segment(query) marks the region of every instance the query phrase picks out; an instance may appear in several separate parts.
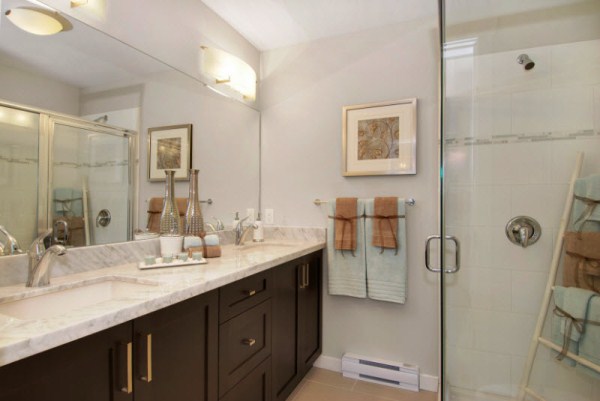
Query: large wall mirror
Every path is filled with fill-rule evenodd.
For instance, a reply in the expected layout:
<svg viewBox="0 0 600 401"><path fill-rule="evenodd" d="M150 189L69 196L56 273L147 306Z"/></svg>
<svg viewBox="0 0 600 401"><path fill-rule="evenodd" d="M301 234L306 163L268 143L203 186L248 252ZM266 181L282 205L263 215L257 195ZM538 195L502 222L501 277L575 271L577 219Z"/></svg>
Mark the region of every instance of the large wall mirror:
<svg viewBox="0 0 600 401"><path fill-rule="evenodd" d="M95 232L88 244L116 242L131 238L132 230L146 227L149 198L164 196L164 183L148 181L147 150L147 133L150 128L187 124L192 124L191 167L199 170L200 199L213 201L202 205L205 222L230 221L235 211L245 216L246 208L259 208L259 157L260 117L259 112L241 103L212 92L201 82L73 18L66 16L73 28L50 36L38 36L24 32L6 19L5 11L19 7L31 7L32 3L22 0L3 0L0 26L0 98L4 103L19 105L23 108L0 108L0 225L18 234L21 247L25 250L43 227L21 229L28 219L39 219L41 192L64 199L78 199L84 181L100 183L89 195L89 204L94 206L88 216ZM53 139L48 146L51 184L42 181L50 179L38 175L40 149L39 138L49 121L54 121ZM111 233L96 225L97 215L103 208L112 211ZM83 213L76 204L66 205L77 210L64 211L49 201L50 226L58 215ZM130 145L118 131L136 133L136 149L131 160L124 161ZM130 164L138 182L129 195L123 185ZM176 185L176 197L188 196L188 183L180 180ZM124 199L132 206L120 209L114 205ZM86 171L92 167L104 167L93 174ZM118 135L104 135L114 129ZM0 232L0 242L5 242L5 236ZM38 113L50 116L40 119Z"/></svg>

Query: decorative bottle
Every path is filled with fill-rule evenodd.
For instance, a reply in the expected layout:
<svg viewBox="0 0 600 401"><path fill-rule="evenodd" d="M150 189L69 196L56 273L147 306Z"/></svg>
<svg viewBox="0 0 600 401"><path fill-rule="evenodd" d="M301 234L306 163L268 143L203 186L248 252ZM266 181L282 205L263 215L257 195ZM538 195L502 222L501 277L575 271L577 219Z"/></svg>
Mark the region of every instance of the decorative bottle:
<svg viewBox="0 0 600 401"><path fill-rule="evenodd" d="M198 176L199 170L195 169L190 169L189 196L185 218L185 227L184 234L187 235L199 236L201 232L204 232L204 223L199 200L198 187Z"/></svg>
<svg viewBox="0 0 600 401"><path fill-rule="evenodd" d="M174 184L174 178L175 170L165 170L166 178L165 195L162 212L160 218L160 234L179 235L180 218L175 197Z"/></svg>

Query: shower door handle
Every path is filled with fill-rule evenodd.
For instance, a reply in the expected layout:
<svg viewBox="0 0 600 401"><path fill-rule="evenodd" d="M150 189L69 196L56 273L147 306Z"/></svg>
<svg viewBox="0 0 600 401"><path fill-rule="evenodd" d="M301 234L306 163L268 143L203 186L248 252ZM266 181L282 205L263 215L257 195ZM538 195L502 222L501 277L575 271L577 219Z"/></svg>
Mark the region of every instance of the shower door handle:
<svg viewBox="0 0 600 401"><path fill-rule="evenodd" d="M432 240L437 239L441 239L441 235L432 235L427 237L425 249L425 264L427 269L432 272L438 273L443 271L445 273L457 273L460 269L460 260L461 256L460 247L460 242L456 237L447 235L444 239L453 241L455 244L455 265L451 268L447 269L437 268L432 268L430 261L430 248Z"/></svg>

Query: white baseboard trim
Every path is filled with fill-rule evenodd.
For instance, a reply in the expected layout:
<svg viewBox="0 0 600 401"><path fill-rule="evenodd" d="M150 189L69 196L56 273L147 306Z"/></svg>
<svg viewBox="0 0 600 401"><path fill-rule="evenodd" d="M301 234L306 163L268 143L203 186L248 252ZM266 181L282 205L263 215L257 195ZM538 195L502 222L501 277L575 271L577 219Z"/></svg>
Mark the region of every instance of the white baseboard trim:
<svg viewBox="0 0 600 401"><path fill-rule="evenodd" d="M341 358L338 358L327 356L322 355L315 361L314 366L316 367L325 369L337 372L341 372L341 368L342 364ZM419 381L419 386L420 390L435 392L438 392L439 382L438 377L426 374L420 374Z"/></svg>

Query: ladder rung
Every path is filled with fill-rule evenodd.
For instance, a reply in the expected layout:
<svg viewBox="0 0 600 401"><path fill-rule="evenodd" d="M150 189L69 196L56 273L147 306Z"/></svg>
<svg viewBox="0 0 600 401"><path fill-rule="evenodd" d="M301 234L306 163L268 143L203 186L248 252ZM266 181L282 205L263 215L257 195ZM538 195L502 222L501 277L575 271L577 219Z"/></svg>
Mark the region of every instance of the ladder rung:
<svg viewBox="0 0 600 401"><path fill-rule="evenodd" d="M588 360L570 352L566 352L566 357L567 357L582 365L587 367L599 373L600 373L600 366ZM562 347L559 346L543 337L538 337L538 340L541 344L558 352L562 352Z"/></svg>
<svg viewBox="0 0 600 401"><path fill-rule="evenodd" d="M530 388L526 387L524 390L526 393L539 401L546 401L546 399Z"/></svg>

